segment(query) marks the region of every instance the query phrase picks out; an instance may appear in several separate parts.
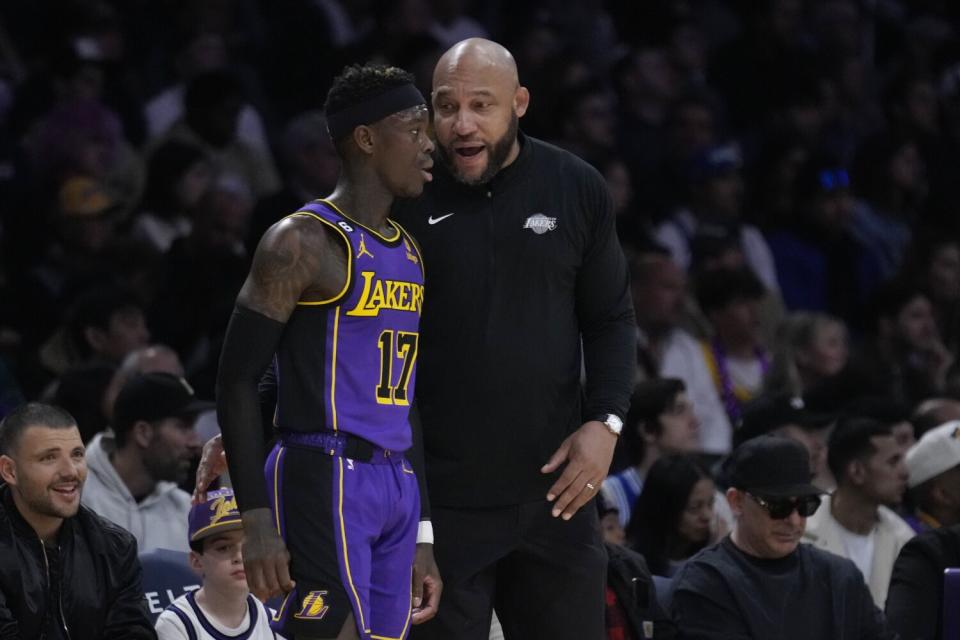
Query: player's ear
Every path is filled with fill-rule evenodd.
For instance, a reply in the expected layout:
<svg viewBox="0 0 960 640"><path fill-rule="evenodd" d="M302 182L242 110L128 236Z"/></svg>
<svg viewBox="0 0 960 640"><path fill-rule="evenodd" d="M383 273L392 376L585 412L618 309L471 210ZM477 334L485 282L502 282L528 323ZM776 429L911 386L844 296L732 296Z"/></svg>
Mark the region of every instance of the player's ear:
<svg viewBox="0 0 960 640"><path fill-rule="evenodd" d="M358 125L353 132L353 139L358 148L364 153L370 155L373 151L375 134L373 130L370 126L364 125Z"/></svg>

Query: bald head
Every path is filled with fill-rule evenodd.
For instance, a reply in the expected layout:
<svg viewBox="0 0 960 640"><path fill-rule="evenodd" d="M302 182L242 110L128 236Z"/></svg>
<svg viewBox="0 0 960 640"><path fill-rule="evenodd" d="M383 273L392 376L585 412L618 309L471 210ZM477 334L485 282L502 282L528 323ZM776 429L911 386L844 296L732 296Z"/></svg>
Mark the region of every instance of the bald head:
<svg viewBox="0 0 960 640"><path fill-rule="evenodd" d="M457 43L440 58L434 72L432 97L434 109L434 125L440 157L456 179L467 184L484 184L519 155L518 120L525 114L529 101L529 92L519 84L517 68L513 56L502 45L480 38L472 38Z"/></svg>
<svg viewBox="0 0 960 640"><path fill-rule="evenodd" d="M135 350L126 356L121 365L115 372L105 391L102 400L102 409L104 414L108 419L112 419L114 405L116 398L125 382L134 375L140 373L167 372L181 377L185 375L183 366L177 353L167 345L157 344Z"/></svg>
<svg viewBox="0 0 960 640"><path fill-rule="evenodd" d="M506 48L495 42L481 38L470 38L457 43L443 54L436 66L433 80L434 90L445 82L449 75L462 72L494 77L510 84L514 87L519 85L517 66L513 56Z"/></svg>

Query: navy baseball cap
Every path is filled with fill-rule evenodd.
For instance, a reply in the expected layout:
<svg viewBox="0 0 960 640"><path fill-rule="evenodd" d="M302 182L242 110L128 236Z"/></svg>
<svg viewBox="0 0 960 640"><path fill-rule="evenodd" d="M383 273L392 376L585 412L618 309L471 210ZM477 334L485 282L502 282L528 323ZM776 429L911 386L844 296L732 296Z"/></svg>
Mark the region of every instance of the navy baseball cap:
<svg viewBox="0 0 960 640"><path fill-rule="evenodd" d="M807 409L802 397L782 394L763 395L750 401L743 409L742 418L734 433L734 446L787 425L795 425L807 430L819 430L827 427L835 421L836 415L811 411Z"/></svg>
<svg viewBox="0 0 960 640"><path fill-rule="evenodd" d="M738 145L734 143L728 143L708 147L695 154L691 159L688 166L688 179L694 183L701 183L708 180L726 175L741 170L743 163L742 155Z"/></svg>
<svg viewBox="0 0 960 640"><path fill-rule="evenodd" d="M746 491L761 497L800 497L823 494L822 490L811 484L812 475L808 452L806 448L798 442L784 437L772 435L763 435L746 441L736 448L724 462L722 472L731 487Z"/></svg>
<svg viewBox="0 0 960 640"><path fill-rule="evenodd" d="M170 417L185 417L215 408L215 403L199 400L196 396L194 390L184 378L169 373L157 372L156 373L138 374L130 378L122 387L115 402L113 426L116 431L126 432L138 419L150 422Z"/></svg>
<svg viewBox="0 0 960 640"><path fill-rule="evenodd" d="M205 502L192 506L188 518L188 533L190 542L195 542L219 533L235 530L242 529L242 522L233 491L229 487L207 492L207 498Z"/></svg>

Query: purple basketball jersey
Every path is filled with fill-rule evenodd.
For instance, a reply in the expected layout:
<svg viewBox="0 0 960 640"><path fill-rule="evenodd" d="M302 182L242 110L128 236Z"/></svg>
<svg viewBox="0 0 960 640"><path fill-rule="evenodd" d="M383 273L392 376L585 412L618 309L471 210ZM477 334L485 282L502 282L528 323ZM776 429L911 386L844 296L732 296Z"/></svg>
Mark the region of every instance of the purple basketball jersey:
<svg viewBox="0 0 960 640"><path fill-rule="evenodd" d="M281 429L293 431L333 430L353 434L386 449L404 451L412 445L407 413L413 397L419 338L418 327L423 298L424 271L419 251L410 236L393 221L387 221L394 233L385 236L343 215L329 202L317 200L291 215L311 218L330 227L345 240L348 252L348 278L343 290L334 299L318 302L301 302L288 321L277 354L278 407L276 423Z"/></svg>

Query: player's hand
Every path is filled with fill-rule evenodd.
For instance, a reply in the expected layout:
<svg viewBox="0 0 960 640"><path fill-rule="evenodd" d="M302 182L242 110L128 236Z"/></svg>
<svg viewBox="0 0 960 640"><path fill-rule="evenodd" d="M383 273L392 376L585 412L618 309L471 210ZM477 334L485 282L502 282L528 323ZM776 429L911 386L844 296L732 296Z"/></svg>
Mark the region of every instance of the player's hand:
<svg viewBox="0 0 960 640"><path fill-rule="evenodd" d="M562 516L567 521L585 504L598 493L602 482L607 474L612 460L617 437L611 433L604 424L598 421L588 421L567 438L541 469L544 474L555 472L566 461L566 467L561 475L548 491L547 500L551 502L556 501L551 512L554 517Z"/></svg>
<svg viewBox="0 0 960 640"><path fill-rule="evenodd" d="M416 552L413 570L412 597L412 604L413 608L412 623L418 625L431 619L436 615L443 587L438 568L434 558L432 544L421 543L416 545Z"/></svg>
<svg viewBox="0 0 960 640"><path fill-rule="evenodd" d="M195 487L192 499L193 504L199 504L206 501L206 490L215 479L227 471L226 455L223 446L221 437L219 433L204 444L196 475Z"/></svg>
<svg viewBox="0 0 960 640"><path fill-rule="evenodd" d="M283 595L293 590L295 584L289 574L290 557L285 545L275 526L272 511L268 508L258 508L242 512L244 534L243 559L247 582L251 593L261 601L265 601L273 597Z"/></svg>

